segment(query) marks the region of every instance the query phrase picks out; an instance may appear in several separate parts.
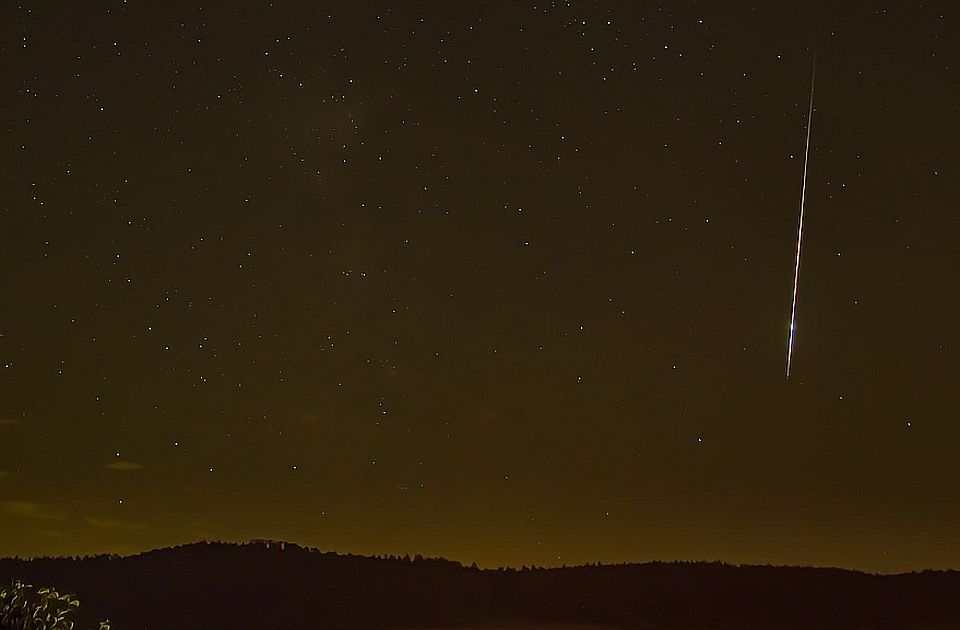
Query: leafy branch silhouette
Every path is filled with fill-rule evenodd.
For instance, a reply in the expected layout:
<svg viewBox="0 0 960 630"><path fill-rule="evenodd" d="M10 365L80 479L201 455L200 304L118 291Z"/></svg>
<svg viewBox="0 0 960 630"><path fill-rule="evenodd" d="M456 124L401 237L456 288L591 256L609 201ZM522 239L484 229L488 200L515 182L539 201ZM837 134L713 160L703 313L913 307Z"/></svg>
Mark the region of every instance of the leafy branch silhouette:
<svg viewBox="0 0 960 630"><path fill-rule="evenodd" d="M75 630L74 617L80 605L79 599L72 594L60 593L49 587L36 587L19 580L13 580L9 586L0 588L0 630ZM100 620L98 630L111 630L110 620Z"/></svg>

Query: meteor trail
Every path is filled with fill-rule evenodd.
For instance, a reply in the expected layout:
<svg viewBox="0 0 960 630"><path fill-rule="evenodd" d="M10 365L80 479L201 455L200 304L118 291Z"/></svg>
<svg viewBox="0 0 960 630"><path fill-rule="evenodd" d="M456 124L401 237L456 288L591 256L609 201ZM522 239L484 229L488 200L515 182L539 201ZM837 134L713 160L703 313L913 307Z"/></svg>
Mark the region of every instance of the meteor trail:
<svg viewBox="0 0 960 630"><path fill-rule="evenodd" d="M796 250L795 275L793 287L792 303L786 364L786 378L789 379L791 366L794 341L795 327L801 248L801 242L803 226L808 159L809 154L813 107L816 61L816 55L814 51L813 67L811 78L809 103L805 147L803 174Z"/></svg>

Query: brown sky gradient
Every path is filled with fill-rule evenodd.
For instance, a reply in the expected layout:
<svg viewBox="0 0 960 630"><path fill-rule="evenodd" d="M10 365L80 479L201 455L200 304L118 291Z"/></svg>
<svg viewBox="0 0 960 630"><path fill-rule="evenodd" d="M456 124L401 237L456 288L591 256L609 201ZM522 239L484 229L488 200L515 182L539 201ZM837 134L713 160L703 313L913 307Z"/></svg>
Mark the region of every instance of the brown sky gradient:
<svg viewBox="0 0 960 630"><path fill-rule="evenodd" d="M834 3L418 2L160 3L5 3L1 9L4 99L0 178L0 555L126 552L200 539L278 538L341 552L441 555L481 566L692 559L844 566L884 572L960 565L958 445L958 156L956 8L950 3ZM793 374L783 378L812 45L818 46L818 71Z"/></svg>

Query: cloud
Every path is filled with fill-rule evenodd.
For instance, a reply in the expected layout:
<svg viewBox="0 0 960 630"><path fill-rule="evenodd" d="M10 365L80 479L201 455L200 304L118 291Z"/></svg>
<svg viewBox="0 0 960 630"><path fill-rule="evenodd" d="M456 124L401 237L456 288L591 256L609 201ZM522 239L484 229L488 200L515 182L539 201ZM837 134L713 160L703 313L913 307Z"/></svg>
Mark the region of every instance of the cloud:
<svg viewBox="0 0 960 630"><path fill-rule="evenodd" d="M321 419L319 415L315 413L302 413L298 415L297 414L296 419L298 423L306 425L317 425Z"/></svg>
<svg viewBox="0 0 960 630"><path fill-rule="evenodd" d="M6 500L0 502L0 512L9 516L16 518L47 521L65 522L69 520L65 512L59 510L48 508L35 502L18 500Z"/></svg>
<svg viewBox="0 0 960 630"><path fill-rule="evenodd" d="M114 531L138 531L147 528L144 524L136 522L117 519L95 517L91 516L83 518L86 524L93 528Z"/></svg>
<svg viewBox="0 0 960 630"><path fill-rule="evenodd" d="M142 469L143 465L137 462L127 461L113 461L108 463L106 467L111 470L120 471L133 471Z"/></svg>
<svg viewBox="0 0 960 630"><path fill-rule="evenodd" d="M194 520L186 524L186 534L192 540L221 540L223 536L216 531L222 528L216 523L209 520Z"/></svg>

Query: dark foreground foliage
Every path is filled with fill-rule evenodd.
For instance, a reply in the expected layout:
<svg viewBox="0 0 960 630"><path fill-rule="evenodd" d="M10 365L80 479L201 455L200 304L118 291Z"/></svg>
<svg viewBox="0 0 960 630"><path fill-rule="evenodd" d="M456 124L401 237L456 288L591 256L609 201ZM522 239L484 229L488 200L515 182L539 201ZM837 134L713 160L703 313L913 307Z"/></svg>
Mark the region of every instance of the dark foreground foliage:
<svg viewBox="0 0 960 630"><path fill-rule="evenodd" d="M67 593L59 593L56 589L49 587L38 587L19 580L12 580L9 585L0 587L0 630L75 630L76 626L74 619L79 609L80 602L74 595ZM98 630L111 630L110 620L100 620Z"/></svg>
<svg viewBox="0 0 960 630"><path fill-rule="evenodd" d="M929 572L880 576L842 570L789 567L731 566L718 563L655 563L636 565L600 565L560 569L480 570L444 560L359 557L323 553L293 545L257 542L248 544L198 543L126 557L102 556L79 559L0 560L0 581L19 577L35 583L51 583L78 595L84 602L77 627L96 627L95 620L107 616L122 630L197 630L224 627L234 630L345 628L429 628L519 624L591 624L625 628L716 629L932 629L960 628L960 572Z"/></svg>

